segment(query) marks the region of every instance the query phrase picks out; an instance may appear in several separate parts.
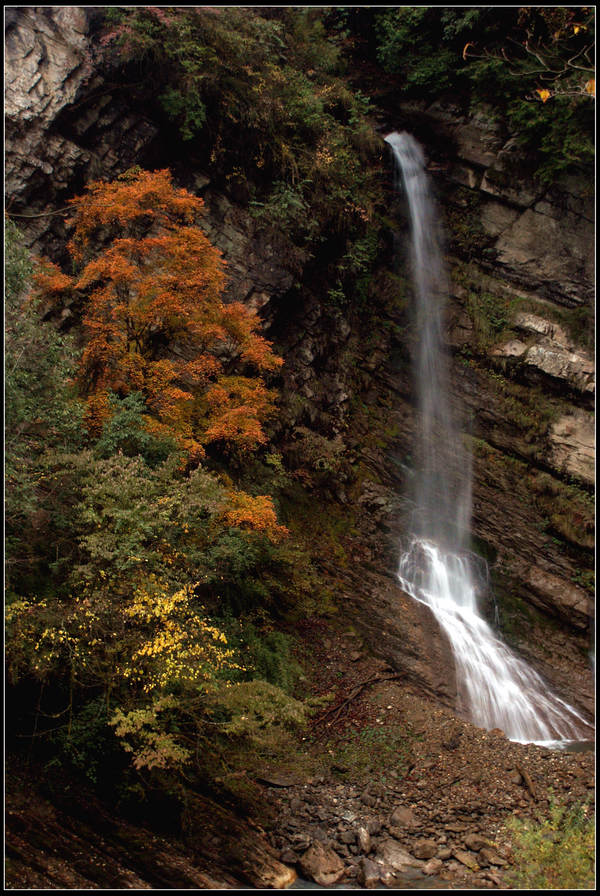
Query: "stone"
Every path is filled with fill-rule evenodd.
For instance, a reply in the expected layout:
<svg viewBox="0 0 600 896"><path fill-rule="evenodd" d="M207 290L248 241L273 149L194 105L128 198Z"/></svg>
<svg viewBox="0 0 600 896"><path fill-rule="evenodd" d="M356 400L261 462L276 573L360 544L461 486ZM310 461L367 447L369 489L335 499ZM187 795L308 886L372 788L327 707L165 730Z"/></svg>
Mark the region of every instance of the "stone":
<svg viewBox="0 0 600 896"><path fill-rule="evenodd" d="M477 852L484 847L490 845L488 840L479 834L475 833L471 833L464 838L464 842L467 848L470 850Z"/></svg>
<svg viewBox="0 0 600 896"><path fill-rule="evenodd" d="M342 877L344 873L344 864L337 854L331 849L318 842L314 842L299 860L299 867L303 876L322 886L327 887L337 883Z"/></svg>
<svg viewBox="0 0 600 896"><path fill-rule="evenodd" d="M512 339L507 342L497 347L491 352L494 357L507 358L524 358L528 348L528 344L518 339Z"/></svg>
<svg viewBox="0 0 600 896"><path fill-rule="evenodd" d="M513 224L499 234L495 244L499 262L515 271L521 282L531 287L543 287L548 297L565 300L571 304L579 304L583 301L591 301L592 291L594 253L589 225L574 216L566 215L561 221L527 207ZM490 182L486 175L482 182L482 189L489 191Z"/></svg>
<svg viewBox="0 0 600 896"><path fill-rule="evenodd" d="M366 855L372 850L372 843L371 836L367 828L360 826L356 832L356 842L361 853Z"/></svg>
<svg viewBox="0 0 600 896"><path fill-rule="evenodd" d="M471 870L476 870L479 868L477 857L471 852L459 849L454 849L453 854L454 858Z"/></svg>
<svg viewBox="0 0 600 896"><path fill-rule="evenodd" d="M273 869L273 873L269 876L263 873L263 879L262 886L274 889L287 889L297 880L297 872L292 868L280 864Z"/></svg>
<svg viewBox="0 0 600 896"><path fill-rule="evenodd" d="M377 835L381 832L382 828L382 821L378 818L372 818L368 820L366 825L367 831L372 837Z"/></svg>
<svg viewBox="0 0 600 896"><path fill-rule="evenodd" d="M424 874L428 875L434 875L438 874L441 870L443 866L442 860L438 857L434 857L427 861L423 868Z"/></svg>
<svg viewBox="0 0 600 896"><path fill-rule="evenodd" d="M403 828L411 828L415 826L417 822L415 815L410 807L399 806L394 811L390 817L389 823L391 825Z"/></svg>
<svg viewBox="0 0 600 896"><path fill-rule="evenodd" d="M595 365L591 356L575 344L564 328L554 321L530 312L518 312L511 323L513 327L527 335L527 341L513 338L493 350L493 356L509 359L517 359L521 365L555 380L562 381L567 387L585 395L593 396L595 392Z"/></svg>
<svg viewBox="0 0 600 896"><path fill-rule="evenodd" d="M415 857L421 859L429 859L434 857L438 851L438 847L435 841L431 840L420 840L422 841L417 841L413 847L413 852Z"/></svg>
<svg viewBox="0 0 600 896"><path fill-rule="evenodd" d="M569 350L561 346L545 343L540 343L532 346L528 349L524 357L524 363L555 379L564 381L567 385L580 392L593 395L595 390L594 366L592 361L579 352Z"/></svg>
<svg viewBox="0 0 600 896"><path fill-rule="evenodd" d="M359 868L357 878L358 882L365 888L376 888L380 881L381 869L380 865L362 856L359 863Z"/></svg>
<svg viewBox="0 0 600 896"><path fill-rule="evenodd" d="M456 183L467 187L470 189L478 189L481 182L481 175L476 172L474 168L464 165L456 164L451 167L449 174L449 178Z"/></svg>
<svg viewBox="0 0 600 896"><path fill-rule="evenodd" d="M549 433L549 438L551 446L551 459L555 468L562 472L572 475L589 485L595 485L595 420L593 414L582 409L573 408L569 413L559 418L551 427Z"/></svg>
<svg viewBox="0 0 600 896"><path fill-rule="evenodd" d="M487 127L482 127L482 123L474 119L469 119L454 129L454 136L457 146L457 154L460 159L478 166L485 167L492 165L496 161L498 153L502 145L497 133Z"/></svg>
<svg viewBox="0 0 600 896"><path fill-rule="evenodd" d="M501 202L489 200L481 203L480 214L481 222L484 229L490 236L497 237L504 231L515 223L519 215L517 210Z"/></svg>
<svg viewBox="0 0 600 896"><path fill-rule="evenodd" d="M378 845L377 852L377 860L386 865L395 871L403 871L409 868L422 868L423 862L413 856L395 840L387 839Z"/></svg>
<svg viewBox="0 0 600 896"><path fill-rule="evenodd" d="M533 564L524 571L523 580L530 588L530 600L542 608L557 612L568 618L571 625L582 630L586 630L589 624L592 609L590 597L585 590L561 577L555 575L537 565Z"/></svg>
<svg viewBox="0 0 600 896"><path fill-rule="evenodd" d="M507 864L507 860L500 856L498 852L493 847L485 846L479 851L479 861L483 864L487 864L499 866L503 866Z"/></svg>
<svg viewBox="0 0 600 896"><path fill-rule="evenodd" d="M537 200L541 197L542 188L535 187L533 183L515 175L515 170L518 166L521 154L515 140L510 138L486 170L483 176L480 189L484 192L499 199L504 202L527 210Z"/></svg>

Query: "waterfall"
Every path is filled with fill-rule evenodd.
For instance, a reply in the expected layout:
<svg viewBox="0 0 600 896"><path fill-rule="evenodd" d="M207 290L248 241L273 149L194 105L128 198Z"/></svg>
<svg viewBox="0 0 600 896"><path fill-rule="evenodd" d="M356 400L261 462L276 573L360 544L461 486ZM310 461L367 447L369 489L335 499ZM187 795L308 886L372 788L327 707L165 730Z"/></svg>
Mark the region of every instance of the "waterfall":
<svg viewBox="0 0 600 896"><path fill-rule="evenodd" d="M500 728L509 739L520 742L552 743L590 738L590 726L577 711L551 692L541 677L503 643L479 613L477 597L480 578L468 548L471 511L472 462L460 425L458 409L450 400L448 359L443 347L443 317L448 293L439 222L420 145L407 133L392 133L385 138L395 156L396 190L404 189L410 213L416 333L415 384L417 407L413 508L410 542L399 563L398 577L405 591L430 608L448 638L454 655L459 703L475 724L488 729Z"/></svg>

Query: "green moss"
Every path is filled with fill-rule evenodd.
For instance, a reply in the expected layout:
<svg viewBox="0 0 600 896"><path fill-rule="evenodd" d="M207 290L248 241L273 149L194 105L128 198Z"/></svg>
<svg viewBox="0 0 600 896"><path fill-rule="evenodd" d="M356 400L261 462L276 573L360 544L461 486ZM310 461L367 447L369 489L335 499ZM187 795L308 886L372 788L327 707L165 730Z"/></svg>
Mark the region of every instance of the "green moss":
<svg viewBox="0 0 600 896"><path fill-rule="evenodd" d="M467 349L475 355L487 357L492 346L500 342L508 335L513 314L519 302L518 298L505 293L499 294L497 282L483 273L475 263L454 263L452 270L452 281L463 287L463 305L473 327L473 334ZM475 254L480 257L478 250Z"/></svg>
<svg viewBox="0 0 600 896"><path fill-rule="evenodd" d="M497 621L500 631L507 643L516 646L522 642L524 631L532 629L538 615L534 610L518 593L520 583L512 577L505 575L502 571L492 568L491 573L491 587L495 596L498 613Z"/></svg>
<svg viewBox="0 0 600 896"><path fill-rule="evenodd" d="M394 771L398 774L406 771L411 758L411 747L417 737L410 727L394 725L375 725L366 726L361 731L351 730L333 746L333 752L330 751L332 771L342 780L361 781L369 782L376 781L383 783L391 781L390 772Z"/></svg>
<svg viewBox="0 0 600 896"><path fill-rule="evenodd" d="M583 489L573 484L565 483L543 472L531 471L527 479L534 505L539 509L546 521L546 529L550 534L556 533L562 538L578 546L592 550L595 545L595 513L594 498Z"/></svg>
<svg viewBox="0 0 600 896"><path fill-rule="evenodd" d="M520 435L524 443L522 449L526 456L541 461L545 461L547 436L550 428L563 411L564 405L558 400L548 396L541 388L531 385L523 386L495 371L473 362L472 366L476 366L480 377L484 381L486 389L494 396L494 410L504 427L513 427L520 431Z"/></svg>
<svg viewBox="0 0 600 896"><path fill-rule="evenodd" d="M572 581L577 585L583 588L591 594L595 594L595 573L591 570L578 569L572 576Z"/></svg>
<svg viewBox="0 0 600 896"><path fill-rule="evenodd" d="M493 239L485 230L481 222L481 194L479 190L473 190L463 187L457 187L448 193L444 204L446 215L446 226L450 239L450 249L460 257L469 261L474 258L493 261L497 254L493 247Z"/></svg>

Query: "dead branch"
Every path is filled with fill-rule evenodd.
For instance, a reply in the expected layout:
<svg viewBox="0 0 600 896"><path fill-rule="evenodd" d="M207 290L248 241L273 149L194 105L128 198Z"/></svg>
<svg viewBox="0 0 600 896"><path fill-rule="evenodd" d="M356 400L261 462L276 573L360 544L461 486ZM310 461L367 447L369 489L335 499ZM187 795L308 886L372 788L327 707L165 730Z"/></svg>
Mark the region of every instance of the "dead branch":
<svg viewBox="0 0 600 896"><path fill-rule="evenodd" d="M315 726L321 725L331 716L333 717L325 723L330 726L338 720L343 710L362 693L363 690L370 685L380 682L395 680L404 677L400 674L395 674L384 677L377 673L356 685L346 698L339 704L326 710L314 723Z"/></svg>

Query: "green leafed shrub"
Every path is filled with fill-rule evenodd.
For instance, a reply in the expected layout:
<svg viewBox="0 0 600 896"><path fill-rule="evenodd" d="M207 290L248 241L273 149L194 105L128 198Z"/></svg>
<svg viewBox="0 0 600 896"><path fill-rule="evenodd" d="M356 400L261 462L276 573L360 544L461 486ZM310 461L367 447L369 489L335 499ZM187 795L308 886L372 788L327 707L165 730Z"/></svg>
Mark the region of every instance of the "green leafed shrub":
<svg viewBox="0 0 600 896"><path fill-rule="evenodd" d="M72 553L73 534L69 510L73 502L74 470L64 459L67 453L78 450L82 444L81 424L83 408L76 395L74 383L76 351L72 340L58 332L54 324L42 319L41 309L30 297L30 283L34 264L14 223L8 219L5 224L5 530L7 553L7 588L38 585L40 579L46 576L50 564Z"/></svg>
<svg viewBox="0 0 600 896"><path fill-rule="evenodd" d="M568 807L552 801L548 817L540 821L512 819L508 824L514 852L514 869L509 876L509 883L514 887L525 889L576 889L593 889L595 882L595 819L586 804Z"/></svg>
<svg viewBox="0 0 600 896"><path fill-rule="evenodd" d="M134 392L121 399L114 392L109 396L111 415L104 424L101 436L94 447L95 454L105 459L119 452L129 457L140 455L148 465L154 467L166 460L169 455L177 450L175 440L160 436L148 431L143 416L146 412L146 403L141 393Z"/></svg>
<svg viewBox="0 0 600 896"><path fill-rule="evenodd" d="M216 181L246 197L258 225L265 230L296 274L309 256L323 251L331 268L345 252L355 253L364 239L382 190L375 171L381 152L381 142L367 119L370 109L368 98L339 77L340 49L327 33L325 12L309 9L272 9L264 12L250 9L175 8L167 10L140 7L119 9L110 14L114 22L104 38L114 59L142 78L135 87L143 101L153 104L158 95L160 108L178 128L181 137ZM360 271L358 293L362 295L367 269Z"/></svg>
<svg viewBox="0 0 600 896"><path fill-rule="evenodd" d="M305 724L308 711L307 705L286 695L281 689L274 685L262 680L235 683L227 688L221 689L213 695L209 711L223 733L229 737L237 739L247 739L257 744L265 744L271 740L275 729L288 730L296 730Z"/></svg>

